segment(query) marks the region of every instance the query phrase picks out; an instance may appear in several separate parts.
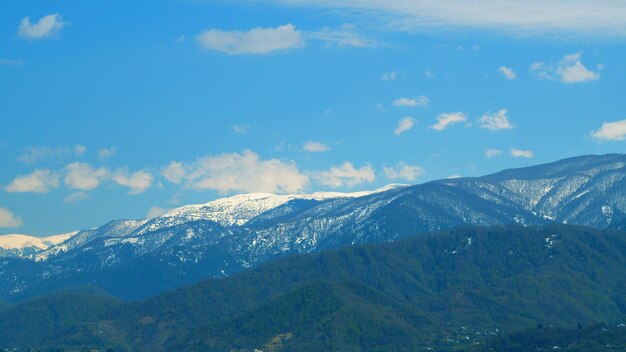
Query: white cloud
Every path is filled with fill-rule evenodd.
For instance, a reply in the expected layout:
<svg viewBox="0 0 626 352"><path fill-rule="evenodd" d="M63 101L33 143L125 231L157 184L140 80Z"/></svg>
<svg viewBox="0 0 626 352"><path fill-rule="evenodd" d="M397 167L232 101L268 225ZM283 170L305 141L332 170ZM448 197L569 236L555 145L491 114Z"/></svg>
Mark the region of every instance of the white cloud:
<svg viewBox="0 0 626 352"><path fill-rule="evenodd" d="M433 70L427 69L429 70L425 70L424 73L425 77L429 78L433 78L434 76L433 72L431 71Z"/></svg>
<svg viewBox="0 0 626 352"><path fill-rule="evenodd" d="M53 14L47 15L39 19L36 23L32 23L29 17L24 17L21 21L17 33L19 37L29 40L32 40L48 38L56 36L66 24L63 20L61 14Z"/></svg>
<svg viewBox="0 0 626 352"><path fill-rule="evenodd" d="M26 64L27 63L23 60L19 59L10 59L6 58L4 59L0 59L0 66L22 66Z"/></svg>
<svg viewBox="0 0 626 352"><path fill-rule="evenodd" d="M484 154L486 158L491 158L499 156L502 154L502 151L498 149L487 149Z"/></svg>
<svg viewBox="0 0 626 352"><path fill-rule="evenodd" d="M593 81L600 79L599 73L594 72L586 68L581 60L581 53L572 54L566 55L560 60L556 66L540 62L536 62L531 65L530 70L537 77L545 79L555 79L565 83L581 83Z"/></svg>
<svg viewBox="0 0 626 352"><path fill-rule="evenodd" d="M413 128L417 121L411 117L405 117L398 122L398 125L394 131L394 135L399 135Z"/></svg>
<svg viewBox="0 0 626 352"><path fill-rule="evenodd" d="M185 41L186 37L185 35L181 35L176 38L175 37L175 41L179 43L183 43Z"/></svg>
<svg viewBox="0 0 626 352"><path fill-rule="evenodd" d="M38 169L29 174L16 177L9 185L5 187L5 191L12 193L24 193L28 192L37 193L45 193L59 186L59 175L52 171L47 169Z"/></svg>
<svg viewBox="0 0 626 352"><path fill-rule="evenodd" d="M423 175L425 171L421 166L415 165L410 165L403 162L399 162L396 166L392 167L385 166L383 171L386 177L391 180L396 180L400 179L408 181L412 181L416 180L419 176Z"/></svg>
<svg viewBox="0 0 626 352"><path fill-rule="evenodd" d="M87 150L87 148L85 146L81 145L77 145L74 147L74 151L75 155L80 156L84 154Z"/></svg>
<svg viewBox="0 0 626 352"><path fill-rule="evenodd" d="M78 162L74 162L66 166L65 169L64 183L69 189L85 191L93 190L99 186L101 182L108 178L111 175L107 169L102 167L97 169L90 165L90 164Z"/></svg>
<svg viewBox="0 0 626 352"><path fill-rule="evenodd" d="M467 122L467 117L465 113L459 112L454 112L452 113L444 113L437 116L437 123L431 126L431 128L440 131L444 130L450 126L450 125L465 122Z"/></svg>
<svg viewBox="0 0 626 352"><path fill-rule="evenodd" d="M67 203L76 203L80 202L89 198L89 195L85 192L80 191L78 192L74 192L63 199Z"/></svg>
<svg viewBox="0 0 626 352"><path fill-rule="evenodd" d="M254 54L263 54L295 48L302 47L304 44L301 34L292 24L287 24L276 28L255 28L245 32L239 31L225 31L218 29L210 29L199 34L196 37L197 42L205 49L209 49L219 51L231 55Z"/></svg>
<svg viewBox="0 0 626 352"><path fill-rule="evenodd" d="M249 126L237 125L233 125L232 124L231 129L234 133L241 134L245 134L249 131L250 127Z"/></svg>
<svg viewBox="0 0 626 352"><path fill-rule="evenodd" d="M385 81L392 81L397 79L399 74L399 72L397 71L393 71L383 74L381 77L381 79Z"/></svg>
<svg viewBox="0 0 626 352"><path fill-rule="evenodd" d="M577 40L577 35L591 36L626 37L626 2L611 0L553 0L549 1L539 0L512 1L494 0L476 0L469 2L465 0L400 0L390 1L368 0L273 0L288 5L332 8L351 10L355 14L380 23L394 30L416 31L428 31L440 28L446 28L490 30L502 34L521 36L547 35L557 37L570 37Z"/></svg>
<svg viewBox="0 0 626 352"><path fill-rule="evenodd" d="M151 219L162 215L168 212L169 210L170 209L166 209L156 206L151 206L146 216L147 219Z"/></svg>
<svg viewBox="0 0 626 352"><path fill-rule="evenodd" d="M513 80L517 78L517 75L513 69L506 66L500 66L498 69L498 70L505 78L509 80Z"/></svg>
<svg viewBox="0 0 626 352"><path fill-rule="evenodd" d="M447 175L447 179L458 179L463 177L462 175L458 174L452 174L448 176Z"/></svg>
<svg viewBox="0 0 626 352"><path fill-rule="evenodd" d="M325 152L330 150L331 148L327 145L323 143L314 141L309 141L304 144L303 148L305 151L312 152Z"/></svg>
<svg viewBox="0 0 626 352"><path fill-rule="evenodd" d="M314 39L324 41L327 46L345 47L364 48L376 48L382 44L377 41L364 37L359 33L357 31L355 26L350 24L345 24L337 28L324 27L318 31L309 33L309 36Z"/></svg>
<svg viewBox="0 0 626 352"><path fill-rule="evenodd" d="M42 161L56 160L58 161L70 157L76 157L80 156L86 152L86 147L80 145L76 145L73 147L33 147L27 148L25 152L17 158L17 160L30 164Z"/></svg>
<svg viewBox="0 0 626 352"><path fill-rule="evenodd" d="M186 187L198 190L215 190L221 193L236 191L252 192L285 193L294 193L302 191L308 184L309 180L307 176L300 172L294 162L287 162L276 159L261 160L259 155L249 150L245 150L241 153L227 153L199 158L193 162L187 163L173 162L161 172L169 180L175 183L183 183Z"/></svg>
<svg viewBox="0 0 626 352"><path fill-rule="evenodd" d="M560 62L556 72L561 81L567 83L579 83L597 80L600 78L599 74L588 70L582 63L580 59L581 53L566 55Z"/></svg>
<svg viewBox="0 0 626 352"><path fill-rule="evenodd" d="M0 207L0 227L5 227L3 228L12 227L18 227L22 225L22 220L11 212L8 208Z"/></svg>
<svg viewBox="0 0 626 352"><path fill-rule="evenodd" d="M531 158L535 155L534 154L531 150L522 150L513 148L513 149L510 150L510 155L514 157L521 158Z"/></svg>
<svg viewBox="0 0 626 352"><path fill-rule="evenodd" d="M318 182L322 184L333 188L344 187L344 186L351 187L367 182L373 182L376 178L375 173L371 165L367 164L360 168L355 168L352 163L346 161L342 165L332 167L326 171L320 171L312 173L313 178Z"/></svg>
<svg viewBox="0 0 626 352"><path fill-rule="evenodd" d="M170 164L161 170L161 175L171 182L177 184L181 184L186 175L185 165L181 162L172 161Z"/></svg>
<svg viewBox="0 0 626 352"><path fill-rule="evenodd" d="M124 186L130 188L129 194L138 194L143 193L152 185L153 177L149 172L142 170L131 173L125 169L120 169L112 177L113 181L119 185Z"/></svg>
<svg viewBox="0 0 626 352"><path fill-rule="evenodd" d="M107 160L115 155L117 151L117 148L115 147L112 147L108 148L102 148L98 150L98 156L101 161Z"/></svg>
<svg viewBox="0 0 626 352"><path fill-rule="evenodd" d="M505 109L502 109L495 113L487 113L482 116L479 121L481 127L487 129L492 130L513 129L514 127L510 122L507 113L509 112Z"/></svg>
<svg viewBox="0 0 626 352"><path fill-rule="evenodd" d="M626 120L621 120L619 121L611 122L607 122L603 123L599 129L595 131L592 131L591 135L594 139L608 141L622 141L626 139Z"/></svg>
<svg viewBox="0 0 626 352"><path fill-rule="evenodd" d="M392 105L397 107L401 106L408 107L422 106L426 106L430 103L428 97L424 96L420 96L416 98L410 98L402 97L397 99L392 102Z"/></svg>

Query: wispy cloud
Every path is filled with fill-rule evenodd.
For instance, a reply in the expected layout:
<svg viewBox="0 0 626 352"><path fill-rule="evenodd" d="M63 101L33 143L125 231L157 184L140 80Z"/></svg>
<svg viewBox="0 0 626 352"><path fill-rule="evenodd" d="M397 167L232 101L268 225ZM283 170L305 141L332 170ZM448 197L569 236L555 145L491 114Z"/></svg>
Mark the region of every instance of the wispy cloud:
<svg viewBox="0 0 626 352"><path fill-rule="evenodd" d="M338 28L324 27L318 31L307 33L308 37L325 42L327 46L362 48L376 48L382 45L381 43L373 39L368 38L359 33L356 27L351 24L344 24Z"/></svg>
<svg viewBox="0 0 626 352"><path fill-rule="evenodd" d="M626 120L619 120L621 121L609 122L604 122L598 130L591 132L591 137L595 139L601 141L622 141L626 139Z"/></svg>
<svg viewBox="0 0 626 352"><path fill-rule="evenodd" d="M102 148L98 150L98 158L102 161L108 160L109 159L115 155L117 151L117 148L115 147L111 147L109 148Z"/></svg>
<svg viewBox="0 0 626 352"><path fill-rule="evenodd" d="M388 179L393 180L399 180L414 181L425 172L424 168L418 165L410 165L404 162L400 162L394 166L384 166L383 170L384 174Z"/></svg>
<svg viewBox="0 0 626 352"><path fill-rule="evenodd" d="M404 107L427 106L429 103L429 98L425 96L420 96L415 98L411 98L403 97L397 99L392 102L392 105L398 107Z"/></svg>
<svg viewBox="0 0 626 352"><path fill-rule="evenodd" d="M397 71L393 71L391 72L385 73L381 76L381 80L386 81L391 81L396 80L399 76L399 72Z"/></svg>
<svg viewBox="0 0 626 352"><path fill-rule="evenodd" d="M381 25L385 24L392 29L397 30L415 31L448 28L490 30L498 33L519 36L547 35L557 37L566 37L585 36L626 37L626 4L620 1L610 0L554 0L550 1L536 0L517 1L483 0L468 1L464 0L449 0L445 1L435 0L404 0L388 1L366 0L274 0L277 2L290 5L343 9L351 11L356 15L380 21Z"/></svg>
<svg viewBox="0 0 626 352"><path fill-rule="evenodd" d="M0 59L0 66L22 66L26 64L27 63L23 60L19 59L13 59L3 58L5 59Z"/></svg>
<svg viewBox="0 0 626 352"><path fill-rule="evenodd" d="M510 151L510 155L517 158L530 158L534 157L534 155L533 151L529 150L523 150L519 149L513 148Z"/></svg>
<svg viewBox="0 0 626 352"><path fill-rule="evenodd" d="M88 193L80 191L76 192L74 192L64 198L64 202L74 204L88 199L89 197Z"/></svg>
<svg viewBox="0 0 626 352"><path fill-rule="evenodd" d="M459 112L454 112L452 113L444 113L437 116L437 123L431 126L431 128L437 131L442 131L446 129L451 125L460 123L467 122L467 117L465 113Z"/></svg>
<svg viewBox="0 0 626 352"><path fill-rule="evenodd" d="M513 80L517 78L517 75L513 69L506 66L501 66L498 68L498 72L504 76L505 78L509 80Z"/></svg>
<svg viewBox="0 0 626 352"><path fill-rule="evenodd" d="M2 207L0 207L0 227L3 228L9 228L18 227L22 225L23 223L21 219L10 211L9 209Z"/></svg>
<svg viewBox="0 0 626 352"><path fill-rule="evenodd" d="M247 134L247 133L250 129L250 127L248 126L242 125L236 124L238 125L232 125L231 128L232 131L237 134Z"/></svg>
<svg viewBox="0 0 626 352"><path fill-rule="evenodd" d="M531 65L530 70L532 74L539 78L548 79L554 79L564 83L583 83L593 81L600 79L600 74L589 70L582 62L582 54L579 53L566 55L555 65L542 62L536 62Z"/></svg>
<svg viewBox="0 0 626 352"><path fill-rule="evenodd" d="M245 31L226 31L219 29L209 29L197 35L196 40L202 48L219 51L231 55L260 54L267 54L273 52L286 50L301 47L304 45L301 32L292 24L288 24L273 28L263 28L259 27Z"/></svg>
<svg viewBox="0 0 626 352"><path fill-rule="evenodd" d="M414 118L410 117L405 117L398 122L398 125L394 131L394 135L399 135L413 128L414 126L417 122Z"/></svg>
<svg viewBox="0 0 626 352"><path fill-rule="evenodd" d="M162 215L168 212L169 210L170 209L166 209L156 206L151 206L146 216L147 219L151 219Z"/></svg>
<svg viewBox="0 0 626 352"><path fill-rule="evenodd" d="M491 130L513 129L514 127L509 120L508 113L507 109L502 109L495 113L487 113L482 116L479 120L480 127Z"/></svg>
<svg viewBox="0 0 626 352"><path fill-rule="evenodd" d="M335 188L347 186L348 187L353 187L360 184L375 181L376 177L374 170L371 165L367 164L359 168L355 168L353 164L347 161L338 166L333 166L328 170L311 173L314 179L321 184Z"/></svg>
<svg viewBox="0 0 626 352"><path fill-rule="evenodd" d="M502 154L502 150L496 149L486 149L484 155L488 158L493 158L501 155Z"/></svg>
<svg viewBox="0 0 626 352"><path fill-rule="evenodd" d="M59 186L59 175L55 172L48 169L38 169L27 175L21 175L14 178L10 184L5 187L5 191L12 193L46 193Z"/></svg>
<svg viewBox="0 0 626 352"><path fill-rule="evenodd" d="M49 38L56 36L64 28L66 24L63 20L61 15L57 13L48 15L41 18L35 23L31 22L30 17L24 17L21 21L17 33L18 36L27 40L33 40Z"/></svg>
<svg viewBox="0 0 626 352"><path fill-rule="evenodd" d="M315 141L309 141L304 144L303 148L305 151L312 152L325 152L331 150L331 148L327 145L323 143Z"/></svg>
<svg viewBox="0 0 626 352"><path fill-rule="evenodd" d="M59 161L69 157L77 157L83 155L87 149L81 145L76 145L73 147L31 147L26 149L17 159L19 161L30 164L39 162L52 160Z"/></svg>

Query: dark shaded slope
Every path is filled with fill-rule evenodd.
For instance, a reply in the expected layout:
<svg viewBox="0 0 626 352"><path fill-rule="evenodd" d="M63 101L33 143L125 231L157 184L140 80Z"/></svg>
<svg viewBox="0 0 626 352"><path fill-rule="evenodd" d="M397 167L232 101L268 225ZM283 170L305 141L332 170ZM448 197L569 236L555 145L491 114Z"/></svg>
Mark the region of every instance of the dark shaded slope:
<svg viewBox="0 0 626 352"><path fill-rule="evenodd" d="M313 255L284 258L221 280L211 280L172 291L138 303L128 303L99 310L98 318L74 319L75 325L49 330L21 330L10 324L4 324L0 330L0 341L12 341L14 346L28 346L31 342L42 341L48 346L60 346L74 340L74 346L125 347L140 351L191 349L221 351L236 348L248 350L280 342L276 350L329 350L337 346L350 350L409 350L429 346L450 347L450 342L462 326L477 331L509 331L544 324L567 326L623 319L626 314L626 233L562 225L552 225L544 227L522 227L468 228L417 237L392 243L354 246ZM7 322L20 315L28 325L37 315L23 309L32 303L25 303L0 314L0 321ZM387 340L383 336L397 336Z"/></svg>
<svg viewBox="0 0 626 352"><path fill-rule="evenodd" d="M120 303L116 298L97 288L92 287L69 288L52 294L39 297L14 306L0 313L0 347L15 346L27 347L34 346L41 346L50 343L54 345L61 345L64 338L54 338L71 326L99 320L103 313L109 311Z"/></svg>
<svg viewBox="0 0 626 352"><path fill-rule="evenodd" d="M569 352L589 352L622 351L626 350L626 327L623 323L610 327L605 323L601 323L586 327L581 324L577 327L561 328L539 326L535 328L502 335L472 347L469 351L475 352L500 351L518 352L555 350Z"/></svg>

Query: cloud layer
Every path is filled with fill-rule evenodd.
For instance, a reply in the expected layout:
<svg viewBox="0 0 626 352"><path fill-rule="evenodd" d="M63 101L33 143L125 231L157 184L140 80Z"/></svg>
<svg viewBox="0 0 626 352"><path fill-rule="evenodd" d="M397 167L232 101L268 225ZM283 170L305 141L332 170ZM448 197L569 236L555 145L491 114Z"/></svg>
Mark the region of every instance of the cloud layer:
<svg viewBox="0 0 626 352"><path fill-rule="evenodd" d="M578 35L593 36L626 37L626 3L613 0L553 0L549 1L535 0L469 0L396 0L392 1L360 0L274 0L277 2L289 5L332 8L350 10L359 15L380 21L395 30L415 31L448 28L491 30L501 34L528 36L541 34L561 37Z"/></svg>

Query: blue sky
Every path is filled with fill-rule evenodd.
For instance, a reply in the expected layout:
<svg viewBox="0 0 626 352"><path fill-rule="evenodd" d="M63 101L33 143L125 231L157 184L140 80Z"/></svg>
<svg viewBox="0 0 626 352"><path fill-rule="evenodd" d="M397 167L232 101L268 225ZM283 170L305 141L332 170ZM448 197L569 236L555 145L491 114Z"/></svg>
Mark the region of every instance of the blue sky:
<svg viewBox="0 0 626 352"><path fill-rule="evenodd" d="M460 0L384 1L359 0L209 1L59 1L4 1L0 9L0 234L23 233L40 236L97 226L115 218L142 218L185 204L206 202L220 196L246 192L285 193L374 189L389 183L420 183L439 178L483 175L504 169L548 162L575 155L624 152L626 129L626 100L622 97L626 78L626 5L613 1L532 1Z"/></svg>

